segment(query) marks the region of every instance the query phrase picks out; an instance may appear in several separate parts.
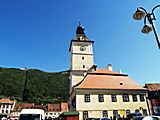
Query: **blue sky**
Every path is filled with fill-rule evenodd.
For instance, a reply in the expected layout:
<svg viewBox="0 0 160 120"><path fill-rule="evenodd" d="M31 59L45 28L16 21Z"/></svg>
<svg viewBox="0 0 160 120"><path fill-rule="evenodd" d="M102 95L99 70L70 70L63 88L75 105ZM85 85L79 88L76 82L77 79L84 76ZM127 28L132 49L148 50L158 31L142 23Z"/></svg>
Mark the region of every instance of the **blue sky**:
<svg viewBox="0 0 160 120"><path fill-rule="evenodd" d="M143 6L149 13L155 5L160 4L159 0L123 0L123 2L119 0L62 0L0 0L0 67L13 68L21 68L25 67L38 69L49 72L53 72L67 70L70 68L70 56L69 49L70 41L76 36L76 28L80 20L85 29L85 32L89 39L95 41L94 48L95 64L97 64L99 68L106 68L107 64L113 64L113 71L119 71L119 68L123 72L128 74L134 80L140 84L160 82L160 51L157 46L153 32L148 35L144 35L141 31L143 25L143 21L135 21L132 16L138 7ZM155 24L158 34L160 34L160 7L155 10L156 19Z"/></svg>

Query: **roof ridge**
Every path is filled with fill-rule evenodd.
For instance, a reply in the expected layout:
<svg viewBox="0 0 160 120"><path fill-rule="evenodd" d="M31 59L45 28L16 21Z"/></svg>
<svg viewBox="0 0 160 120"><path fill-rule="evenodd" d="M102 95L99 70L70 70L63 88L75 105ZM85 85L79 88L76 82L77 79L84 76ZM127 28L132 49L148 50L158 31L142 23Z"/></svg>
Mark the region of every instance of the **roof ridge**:
<svg viewBox="0 0 160 120"><path fill-rule="evenodd" d="M119 76L129 76L126 74L122 74L114 72L116 73L112 74L114 73L99 73L93 72L89 72L88 74L101 75L106 75Z"/></svg>

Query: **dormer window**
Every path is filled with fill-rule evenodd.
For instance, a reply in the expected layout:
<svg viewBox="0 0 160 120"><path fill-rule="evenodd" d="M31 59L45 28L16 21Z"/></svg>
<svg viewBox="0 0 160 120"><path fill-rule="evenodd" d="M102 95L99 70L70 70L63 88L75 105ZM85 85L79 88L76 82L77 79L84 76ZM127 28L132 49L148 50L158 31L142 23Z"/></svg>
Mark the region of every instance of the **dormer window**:
<svg viewBox="0 0 160 120"><path fill-rule="evenodd" d="M123 85L122 81L121 83L120 81L120 85Z"/></svg>

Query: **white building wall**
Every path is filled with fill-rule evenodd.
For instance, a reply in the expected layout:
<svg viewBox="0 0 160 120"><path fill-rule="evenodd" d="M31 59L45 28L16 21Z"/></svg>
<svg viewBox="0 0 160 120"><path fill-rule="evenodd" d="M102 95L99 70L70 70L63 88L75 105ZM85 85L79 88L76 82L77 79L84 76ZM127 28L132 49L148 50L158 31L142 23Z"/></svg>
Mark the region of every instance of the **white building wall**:
<svg viewBox="0 0 160 120"><path fill-rule="evenodd" d="M72 84L71 82L72 86L75 85L81 81L84 77L85 76L76 75L72 75Z"/></svg>
<svg viewBox="0 0 160 120"><path fill-rule="evenodd" d="M71 66L70 71L71 69L70 76L70 94L72 90L72 87L81 81L84 77L84 73L94 65L93 48L93 43L91 42L81 42L75 41L77 42L72 42L71 49ZM80 50L81 46L85 46L85 51ZM81 71L80 73L76 73L75 71Z"/></svg>
<svg viewBox="0 0 160 120"><path fill-rule="evenodd" d="M85 55L81 54L83 55L74 54L72 57L72 62L73 60L72 67L71 69L74 70L88 70L92 65L93 67L94 61L93 63L94 59L93 61L93 55ZM83 65L85 65L85 68L83 68ZM84 57L84 59L81 58Z"/></svg>
<svg viewBox="0 0 160 120"><path fill-rule="evenodd" d="M92 47L93 43L80 42L77 42L72 44L73 45L72 48L73 46L72 51L72 53L76 53L85 54L93 54L93 48ZM85 46L86 50L85 51L81 51L80 48L81 46Z"/></svg>
<svg viewBox="0 0 160 120"><path fill-rule="evenodd" d="M57 111L51 111L49 112L44 113L47 115L45 115L48 119L48 117L55 118L60 117L58 116L62 113L59 111L55 112Z"/></svg>
<svg viewBox="0 0 160 120"><path fill-rule="evenodd" d="M8 102L4 103L6 102L0 103L1 104L0 107L0 113L9 114L11 113L11 110L12 112L15 105L15 100L14 102L10 102L6 103Z"/></svg>

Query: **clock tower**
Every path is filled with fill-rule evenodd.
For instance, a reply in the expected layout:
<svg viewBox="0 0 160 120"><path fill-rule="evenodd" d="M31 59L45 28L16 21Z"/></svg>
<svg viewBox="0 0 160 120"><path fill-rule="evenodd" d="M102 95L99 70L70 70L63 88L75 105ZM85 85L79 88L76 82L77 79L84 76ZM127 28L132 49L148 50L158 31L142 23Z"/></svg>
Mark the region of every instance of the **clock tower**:
<svg viewBox="0 0 160 120"><path fill-rule="evenodd" d="M70 69L70 92L71 94L72 87L82 81L86 72L94 65L94 60L93 47L94 41L90 41L87 37L84 32L85 29L81 26L81 24L79 24L79 26L77 28L76 33L76 37L72 40L71 40L70 44L70 48L69 50L71 55L70 66L71 64Z"/></svg>

